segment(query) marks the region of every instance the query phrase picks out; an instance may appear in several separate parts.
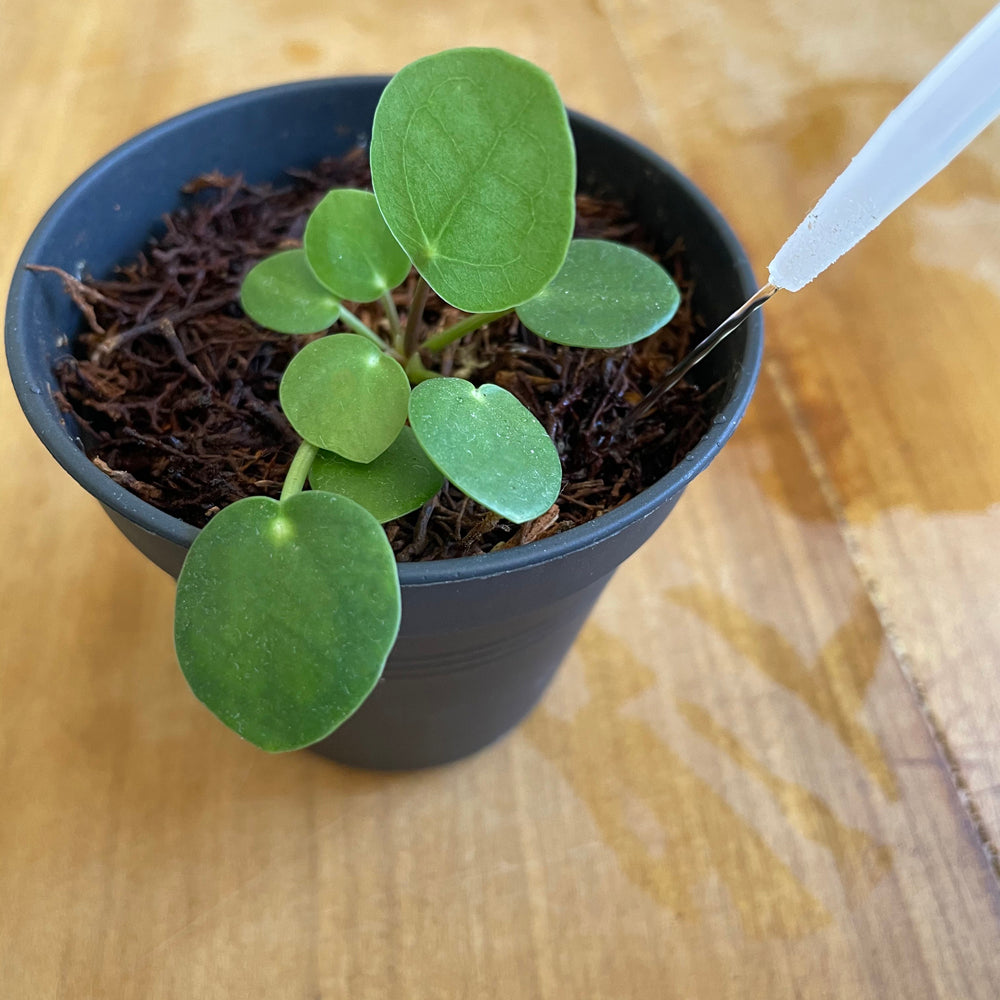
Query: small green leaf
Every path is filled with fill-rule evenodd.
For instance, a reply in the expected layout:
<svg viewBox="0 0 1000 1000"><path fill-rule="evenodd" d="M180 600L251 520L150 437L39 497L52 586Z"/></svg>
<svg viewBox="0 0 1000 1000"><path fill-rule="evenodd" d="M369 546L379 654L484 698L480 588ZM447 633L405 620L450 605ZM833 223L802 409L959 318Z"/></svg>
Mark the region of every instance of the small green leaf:
<svg viewBox="0 0 1000 1000"><path fill-rule="evenodd" d="M417 509L438 492L444 483L443 477L420 446L411 428L405 426L390 447L369 464L351 462L330 452L318 452L308 477L313 488L345 496L364 506L375 518L384 523Z"/></svg>
<svg viewBox="0 0 1000 1000"><path fill-rule="evenodd" d="M517 314L524 325L539 336L554 343L585 348L611 348L633 343L655 333L672 318L680 304L680 293L672 278L658 263L636 250L619 244L597 240L573 240L562 268L551 284L535 297L517 308Z"/></svg>
<svg viewBox="0 0 1000 1000"><path fill-rule="evenodd" d="M555 501L560 491L562 474L558 452L543 426L512 394L494 384L486 384L478 388L462 378L437 378L422 383L411 392L410 422L421 446L447 478L473 499L511 521L522 523L542 515Z"/></svg>
<svg viewBox="0 0 1000 1000"><path fill-rule="evenodd" d="M339 317L341 306L339 300L316 279L308 264L303 250L291 250L278 253L264 259L254 266L244 279L241 289L241 305L248 316L260 325L276 332L291 334L315 333L328 329Z"/></svg>
<svg viewBox="0 0 1000 1000"><path fill-rule="evenodd" d="M341 298L356 302L373 302L385 292L401 284L409 274L411 262L386 225L372 193L354 189L337 189L329 192L313 210L306 225L303 242L309 264L320 282Z"/></svg>
<svg viewBox="0 0 1000 1000"><path fill-rule="evenodd" d="M354 712L375 686L395 639L400 621L400 593L394 556L383 529L364 509L346 498L322 492L305 492L280 502L260 497L245 498L219 511L195 539L178 578L174 641L179 663L195 695L221 720L247 740L268 751L294 750L323 738Z"/></svg>
<svg viewBox="0 0 1000 1000"><path fill-rule="evenodd" d="M533 64L496 49L463 48L420 59L401 70L386 87L375 112L371 148L372 179L378 203L390 229L436 293L457 308L473 313L506 310L534 296L554 277L563 262L574 226L575 152L565 110L551 78Z"/></svg>
<svg viewBox="0 0 1000 1000"><path fill-rule="evenodd" d="M354 334L335 334L306 345L293 359L283 375L279 390L281 406L292 426L301 437L320 448L334 452L354 462L369 463L392 444L406 420L410 386L404 369L365 338Z"/></svg>

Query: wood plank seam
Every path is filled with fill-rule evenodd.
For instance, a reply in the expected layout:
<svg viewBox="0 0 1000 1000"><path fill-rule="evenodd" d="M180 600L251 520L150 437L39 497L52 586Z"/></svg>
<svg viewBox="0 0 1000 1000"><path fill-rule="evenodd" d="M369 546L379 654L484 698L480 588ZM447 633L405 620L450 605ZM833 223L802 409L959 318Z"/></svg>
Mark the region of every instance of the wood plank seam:
<svg viewBox="0 0 1000 1000"><path fill-rule="evenodd" d="M943 727L931 708L924 688L912 666L912 658L880 592L877 580L868 570L861 546L847 516L846 510L830 474L824 465L820 449L800 409L793 389L780 361L773 357L765 362L762 375L771 379L825 503L829 508L850 560L875 611L896 665L913 695L914 700L953 784L959 803L981 846L997 885L1000 889L1000 851L990 835L979 808L975 802L957 756L952 749Z"/></svg>
<svg viewBox="0 0 1000 1000"><path fill-rule="evenodd" d="M765 362L762 376L771 378L824 501L830 511L860 583L872 604L895 661L909 688L956 791L957 799L981 846L997 885L1000 887L1000 850L991 837L980 810L973 797L958 758L951 747L943 727L931 708L925 691L912 666L912 659L885 602L880 595L877 581L867 569L861 545L852 529L832 478L824 465L818 443L810 432L788 379L779 362L772 357ZM607 0L592 0L595 9L604 20L639 93L643 95L647 113L654 128L663 136L657 102L646 95L647 85L630 45L622 39L613 10L608 9Z"/></svg>

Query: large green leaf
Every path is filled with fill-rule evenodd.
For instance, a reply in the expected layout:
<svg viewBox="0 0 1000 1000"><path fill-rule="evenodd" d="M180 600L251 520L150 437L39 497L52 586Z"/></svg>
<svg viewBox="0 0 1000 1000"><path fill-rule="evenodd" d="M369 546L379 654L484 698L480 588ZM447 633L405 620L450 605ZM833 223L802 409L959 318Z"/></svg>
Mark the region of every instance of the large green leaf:
<svg viewBox="0 0 1000 1000"><path fill-rule="evenodd" d="M330 452L320 451L314 460L309 475L312 488L346 496L365 507L375 518L384 523L417 509L438 492L443 484L443 477L420 446L411 428L405 425L392 445L370 463L364 464L349 461Z"/></svg>
<svg viewBox="0 0 1000 1000"><path fill-rule="evenodd" d="M551 78L535 65L496 49L464 48L420 59L401 70L386 87L375 113L371 146L372 179L379 205L389 227L432 288L449 303L468 312L492 312L510 308L536 295L559 272L574 226L575 153L566 113Z"/></svg>
<svg viewBox="0 0 1000 1000"><path fill-rule="evenodd" d="M284 373L279 389L280 402L287 418L298 434L310 443L356 462L370 462L390 446L406 421L410 385L404 369L365 338L354 334L335 334L308 344L293 359Z"/></svg>
<svg viewBox="0 0 1000 1000"><path fill-rule="evenodd" d="M403 282L410 271L410 260L385 224L374 195L369 192L353 189L335 189L326 194L310 215L303 238L304 248L310 265L319 281L341 298L357 302L371 302Z"/></svg>
<svg viewBox="0 0 1000 1000"><path fill-rule="evenodd" d="M613 348L636 342L657 331L673 317L680 303L680 293L672 278L658 263L636 250L619 244L596 240L573 240L564 263L555 279L533 299L519 306L516 311L523 324L540 337L559 344L589 348Z"/></svg>
<svg viewBox="0 0 1000 1000"><path fill-rule="evenodd" d="M305 492L280 502L260 497L245 498L221 510L195 538L177 582L175 645L179 663L195 695L220 719L247 740L268 751L294 750L323 738L354 712L374 687L395 640L400 620L400 593L394 557L382 527L364 509L346 498L322 492Z"/></svg>
<svg viewBox="0 0 1000 1000"><path fill-rule="evenodd" d="M422 447L447 478L470 497L509 520L520 524L541 515L554 503L559 494L562 472L557 450L541 423L510 392L490 383L477 388L462 378L435 378L422 383L412 391L409 410L411 425Z"/></svg>
<svg viewBox="0 0 1000 1000"><path fill-rule="evenodd" d="M300 334L320 332L329 328L339 318L341 307L339 300L318 281L310 268L304 250L290 250L275 254L260 261L246 276L241 287L241 303L244 310L255 322L273 331L290 334Z"/></svg>

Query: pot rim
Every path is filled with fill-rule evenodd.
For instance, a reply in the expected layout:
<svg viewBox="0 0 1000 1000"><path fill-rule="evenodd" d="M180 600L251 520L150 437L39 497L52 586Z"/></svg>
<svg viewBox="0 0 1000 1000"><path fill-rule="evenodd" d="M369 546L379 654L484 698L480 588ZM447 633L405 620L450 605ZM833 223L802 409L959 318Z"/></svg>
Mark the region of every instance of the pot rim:
<svg viewBox="0 0 1000 1000"><path fill-rule="evenodd" d="M200 530L138 498L98 469L75 443L62 421L53 415L46 385L36 385L26 345L19 334L22 305L34 292L29 283L37 277L25 269L28 263L46 263L34 257L69 206L99 177L122 160L141 153L147 143L205 117L217 115L282 94L387 83L390 76L370 75L324 78L273 85L224 97L181 113L148 128L111 150L73 181L46 212L33 231L17 263L7 302L5 339L8 367L19 402L32 428L56 461L81 485L100 502L147 531L183 547L189 546ZM398 564L400 582L403 587L424 586L501 575L560 558L598 544L651 513L667 499L680 493L710 462L733 433L750 400L761 363L763 348L763 322L759 310L745 322L745 347L728 400L705 435L675 468L634 498L584 524L539 541L502 551L438 561ZM732 261L746 299L758 288L749 260L730 225L706 195L689 179L659 155L618 130L581 113L568 111L571 123L584 126L632 152L685 191L716 232Z"/></svg>

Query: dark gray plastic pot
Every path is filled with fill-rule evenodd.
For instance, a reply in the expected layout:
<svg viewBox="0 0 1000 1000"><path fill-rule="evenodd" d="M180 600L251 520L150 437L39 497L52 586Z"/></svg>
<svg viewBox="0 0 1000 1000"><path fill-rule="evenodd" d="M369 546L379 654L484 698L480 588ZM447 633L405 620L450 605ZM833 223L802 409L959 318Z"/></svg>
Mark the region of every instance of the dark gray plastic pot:
<svg viewBox="0 0 1000 1000"><path fill-rule="evenodd" d="M707 384L724 378L728 388L716 423L681 465L641 495L586 525L522 548L458 560L400 566L404 613L399 639L376 691L352 718L314 750L346 764L387 769L427 767L457 759L486 746L522 719L541 696L611 574L657 530L692 478L705 468L734 430L749 401L762 355L762 324L758 313L704 362L696 375ZM288 166L307 165L366 141L384 78L345 78L297 83L243 94L193 110L144 132L109 154L74 183L43 218L23 253L11 287L6 322L6 348L11 376L27 418L51 454L102 505L123 534L159 566L175 577L197 530L143 502L96 469L82 452L72 420L60 413L53 400L52 364L80 326L77 312L54 279L24 270L27 263L51 264L75 273L105 274L137 253L163 214L178 206L181 186L194 175L213 169L243 173L251 182L278 181ZM683 236L694 274L697 311L713 325L756 290L751 269L731 230L703 194L661 158L614 130L574 113L581 189L621 198L643 222L663 251Z"/></svg>

